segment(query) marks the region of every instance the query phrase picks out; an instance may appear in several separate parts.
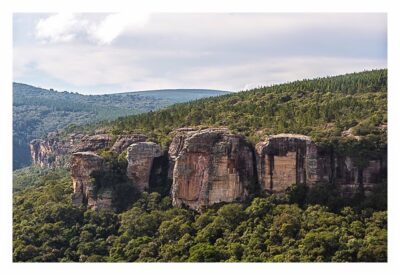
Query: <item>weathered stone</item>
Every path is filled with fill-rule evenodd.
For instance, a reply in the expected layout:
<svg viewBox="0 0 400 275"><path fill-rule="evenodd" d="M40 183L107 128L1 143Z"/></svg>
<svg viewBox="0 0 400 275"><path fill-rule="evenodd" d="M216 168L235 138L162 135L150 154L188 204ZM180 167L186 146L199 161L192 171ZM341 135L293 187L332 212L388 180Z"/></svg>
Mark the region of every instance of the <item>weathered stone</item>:
<svg viewBox="0 0 400 275"><path fill-rule="evenodd" d="M107 134L96 134L98 135L87 136L83 136L80 141L80 142L71 148L71 152L72 152L95 151L106 148L111 146L112 138L112 136Z"/></svg>
<svg viewBox="0 0 400 275"><path fill-rule="evenodd" d="M69 168L71 155L76 152L95 152L101 149L110 148L114 138L108 134L85 135L78 133L71 134L66 138L60 138L58 134L52 133L47 136L47 139L36 139L31 141L30 148L33 164L40 167L45 168L62 167ZM118 154L125 150L130 145L136 142L145 141L146 139L145 135L135 134L127 135L119 136L111 149L111 151Z"/></svg>
<svg viewBox="0 0 400 275"><path fill-rule="evenodd" d="M71 162L71 173L73 184L73 193L72 198L73 204L78 205L87 204L88 207L92 209L107 208L111 208L111 194L110 190L100 190L100 186L97 185L96 181L96 177L99 177L107 169L103 158L92 152L78 152L73 154Z"/></svg>
<svg viewBox="0 0 400 275"><path fill-rule="evenodd" d="M344 157L337 156L335 158L335 167L334 174L335 182L344 196L348 197L352 196L357 193L362 193L366 195L371 194L376 186L377 187L380 181L380 178L386 174L386 162L379 159L375 159L367 160L367 164L362 166L356 164L355 160L349 156Z"/></svg>
<svg viewBox="0 0 400 275"><path fill-rule="evenodd" d="M113 146L111 147L111 151L118 154L122 153L124 150L128 148L131 144L139 142L145 142L147 138L145 135L135 134L131 134L133 135L127 135L119 136Z"/></svg>
<svg viewBox="0 0 400 275"><path fill-rule="evenodd" d="M222 128L212 128L194 132L190 131L183 140L183 145L177 142L178 146L171 152L179 152L176 158L173 173L173 178L172 193L173 205L178 206L185 205L193 209L199 209L220 202L224 202L243 201L254 186L255 182L255 178L253 156L253 150L247 143L242 136L232 134L226 129Z"/></svg>
<svg viewBox="0 0 400 275"><path fill-rule="evenodd" d="M269 136L266 141L256 144L258 180L262 191L275 192L283 192L293 184L312 184L320 180L319 174L318 157L317 159L318 151L316 146L308 136L289 134L282 134L278 135Z"/></svg>
<svg viewBox="0 0 400 275"><path fill-rule="evenodd" d="M128 147L127 156L128 165L127 168L127 178L131 179L136 188L140 191L148 190L149 186L150 172L151 174L154 159L162 156L163 154L161 148L158 144L151 142L139 142L133 144Z"/></svg>
<svg viewBox="0 0 400 275"><path fill-rule="evenodd" d="M352 196L358 193L370 192L379 182L379 178L383 173L386 168L384 162L378 159L367 159L367 165L357 165L353 156L343 156L333 151L326 152L315 144L309 137L300 135L286 134L269 136L265 142L261 142L256 145L258 178L261 190L269 192L283 192L290 186L294 184L303 184L312 185L318 183L335 184L344 196Z"/></svg>
<svg viewBox="0 0 400 275"><path fill-rule="evenodd" d="M169 146L168 154L169 160L168 179L172 180L173 178L173 171L176 159L183 148L186 137L187 138L198 131L197 129L193 128L185 127L187 128L181 128L177 129L172 133L173 137L173 138L170 145Z"/></svg>
<svg viewBox="0 0 400 275"><path fill-rule="evenodd" d="M48 139L41 140L43 139L36 139L31 141L29 145L31 154L32 160L33 165L38 166L42 168L48 168L57 167L64 163L64 157L67 153L69 147L68 142L60 141L57 136L49 135Z"/></svg>

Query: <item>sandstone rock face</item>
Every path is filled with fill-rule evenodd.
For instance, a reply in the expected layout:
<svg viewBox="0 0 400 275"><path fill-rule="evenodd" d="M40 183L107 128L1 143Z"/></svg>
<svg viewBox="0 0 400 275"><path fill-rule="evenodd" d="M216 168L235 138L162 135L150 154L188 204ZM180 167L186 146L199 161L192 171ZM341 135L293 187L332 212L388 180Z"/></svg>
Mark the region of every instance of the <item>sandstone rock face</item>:
<svg viewBox="0 0 400 275"><path fill-rule="evenodd" d="M367 164L362 167L356 165L356 161L351 157L348 156L344 157L338 156L334 158L334 164L335 168L333 173L335 182L338 186L344 196L351 196L359 192L360 192L366 195L371 194L380 181L380 177L385 174L386 168L386 161L378 159L371 160L367 160Z"/></svg>
<svg viewBox="0 0 400 275"><path fill-rule="evenodd" d="M31 154L32 160L33 165L38 166L42 168L48 168L57 167L61 165L64 161L64 157L67 153L69 149L69 143L64 141L59 140L57 136L51 134L47 139L41 140L43 139L36 139L31 141L29 145Z"/></svg>
<svg viewBox="0 0 400 275"><path fill-rule="evenodd" d="M277 135L269 136L265 142L261 142L256 145L258 180L262 191L273 192L283 192L290 186L294 184L303 184L312 185L316 183L336 184L344 196L352 196L358 192L365 193L371 192L378 183L380 177L384 172L386 168L384 161L377 159L366 160L368 165L364 166L357 165L353 157L340 155L336 152L326 152L311 141L310 137L300 135L286 134Z"/></svg>
<svg viewBox="0 0 400 275"><path fill-rule="evenodd" d="M72 152L95 151L101 149L106 148L111 146L112 138L112 136L107 134L96 134L98 135L87 136L83 136L80 140L80 142L75 145L71 147L71 152Z"/></svg>
<svg viewBox="0 0 400 275"><path fill-rule="evenodd" d="M128 163L127 170L127 174L128 178L132 180L133 183L139 191L149 190L149 185L150 175L152 171L154 159L162 156L163 154L161 148L158 144L151 142L139 142L133 144L128 147L127 158Z"/></svg>
<svg viewBox="0 0 400 275"><path fill-rule="evenodd" d="M168 177L171 181L173 178L173 171L176 159L183 148L185 140L193 134L198 132L196 131L199 131L194 128L178 128L180 129L176 129L173 133L173 138L169 147L168 153L169 161Z"/></svg>
<svg viewBox="0 0 400 275"><path fill-rule="evenodd" d="M319 174L318 157L317 159L318 151L316 146L309 137L301 135L284 134L269 136L265 142L261 142L256 145L258 180L262 191L275 192L283 192L288 187L294 184L312 184L320 180Z"/></svg>
<svg viewBox="0 0 400 275"><path fill-rule="evenodd" d="M107 170L104 159L93 152L77 152L72 155L71 166L71 173L73 184L73 191L72 200L74 205L80 205L84 204L88 206L88 208L95 209L99 209L103 208L110 209L112 208L112 192L111 187L103 187L97 182L102 173Z"/></svg>
<svg viewBox="0 0 400 275"><path fill-rule="evenodd" d="M56 134L52 133L45 139L36 139L30 142L30 148L33 164L40 167L45 168L64 167L69 168L72 154L78 152L94 152L101 149L110 148L111 146L111 151L118 154L125 150L132 143L144 141L147 139L146 136L137 134L119 136L113 145L113 137L108 134L85 135L78 133L70 134L67 138L61 138Z"/></svg>
<svg viewBox="0 0 400 275"><path fill-rule="evenodd" d="M253 150L247 143L242 136L232 134L226 129L216 128L196 131L186 131L184 138L178 137L183 142L175 142L179 145L173 148L170 152L178 152L178 156L175 159L173 174L172 197L174 206L179 206L185 205L193 209L199 210L203 207L220 202L243 201L254 186L256 176L254 172Z"/></svg>
<svg viewBox="0 0 400 275"><path fill-rule="evenodd" d="M114 144L111 148L111 151L118 154L122 153L124 150L128 148L131 144L139 142L145 142L147 138L145 135L136 134L134 135L125 135L119 136Z"/></svg>

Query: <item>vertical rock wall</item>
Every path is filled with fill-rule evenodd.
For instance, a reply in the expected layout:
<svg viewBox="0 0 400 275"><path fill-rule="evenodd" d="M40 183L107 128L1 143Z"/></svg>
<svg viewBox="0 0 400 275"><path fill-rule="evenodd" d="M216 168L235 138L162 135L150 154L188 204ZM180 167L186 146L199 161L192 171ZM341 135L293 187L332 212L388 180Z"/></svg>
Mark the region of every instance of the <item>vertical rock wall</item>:
<svg viewBox="0 0 400 275"><path fill-rule="evenodd" d="M318 157L317 159L318 152L316 146L309 137L301 135L285 134L281 134L268 137L266 141L256 144L258 180L262 191L273 192L284 192L291 184L311 184L320 180L319 174Z"/></svg>
<svg viewBox="0 0 400 275"><path fill-rule="evenodd" d="M74 205L86 205L92 209L99 209L104 208L108 209L112 208L112 191L110 187L105 187L99 186L99 183L96 178L101 176L107 169L103 158L92 152L78 152L73 154L71 162L71 173L73 184L73 191L72 200Z"/></svg>
<svg viewBox="0 0 400 275"><path fill-rule="evenodd" d="M149 189L149 184L150 174L152 170L153 164L154 159L163 156L161 148L158 144L151 142L140 142L132 144L128 147L127 158L128 162L127 173L128 178L131 179L137 190L142 191Z"/></svg>
<svg viewBox="0 0 400 275"><path fill-rule="evenodd" d="M253 152L251 147L247 144L242 136L232 134L226 129L209 129L192 132L184 138L183 146L175 160L173 175L172 195L173 205L179 206L184 205L194 209L198 209L215 203L222 202L243 201L254 186L256 180L254 170Z"/></svg>

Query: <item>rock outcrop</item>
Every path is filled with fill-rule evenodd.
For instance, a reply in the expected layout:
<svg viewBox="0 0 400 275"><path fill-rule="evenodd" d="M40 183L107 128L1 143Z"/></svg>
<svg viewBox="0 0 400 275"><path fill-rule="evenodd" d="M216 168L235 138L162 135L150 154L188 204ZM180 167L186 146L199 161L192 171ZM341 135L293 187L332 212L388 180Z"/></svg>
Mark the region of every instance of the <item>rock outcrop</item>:
<svg viewBox="0 0 400 275"><path fill-rule="evenodd" d="M59 167L64 161L66 155L68 154L70 146L70 142L59 139L58 135L54 133L50 133L46 139L36 139L31 141L29 145L31 154L32 160L33 165L38 166L42 168L46 168Z"/></svg>
<svg viewBox="0 0 400 275"><path fill-rule="evenodd" d="M318 162L318 151L315 144L309 137L301 135L284 134L269 136L266 141L256 144L258 180L262 191L275 192L283 192L293 184L312 184L321 180L320 173L321 167Z"/></svg>
<svg viewBox="0 0 400 275"><path fill-rule="evenodd" d="M356 164L357 162L353 156L345 156L333 151L326 152L323 148L318 147L309 137L301 135L285 134L271 135L263 142L256 144L258 180L262 191L270 192L283 192L290 186L294 184L302 184L311 185L317 183L335 184L341 190L343 195L348 196L352 196L357 193L367 193L372 191L377 185L379 181L379 177L384 174L386 167L386 162L381 159L367 159L362 161L368 163L365 165Z"/></svg>
<svg viewBox="0 0 400 275"><path fill-rule="evenodd" d="M175 153L173 174L172 195L173 205L178 206L185 205L193 209L199 209L220 202L224 202L243 201L255 186L256 177L254 167L254 154L251 147L242 136L231 134L227 129L216 128L196 131L189 130L179 138L179 142L175 142L176 146L169 150Z"/></svg>
<svg viewBox="0 0 400 275"><path fill-rule="evenodd" d="M73 184L73 191L72 200L74 205L80 205L85 204L88 208L95 209L112 209L112 191L111 187L101 186L100 179L102 175L107 169L104 158L103 158L92 152L77 152L72 155L71 166L71 173Z"/></svg>
<svg viewBox="0 0 400 275"><path fill-rule="evenodd" d="M35 139L30 142L30 148L33 165L34 165L44 168L62 167L69 168L72 154L78 152L95 152L99 150L109 148L113 153L120 154L130 145L136 142L146 141L147 137L139 134L125 135L117 136L115 143L113 136L108 134L83 135L79 133L71 134L66 138L61 138L57 133L51 133L44 139Z"/></svg>
<svg viewBox="0 0 400 275"><path fill-rule="evenodd" d="M109 147L111 146L112 140L113 139L111 135L107 134L97 134L95 135L89 135L83 136L80 140L80 142L75 145L71 147L71 152L77 152L92 151L92 152Z"/></svg>
<svg viewBox="0 0 400 275"><path fill-rule="evenodd" d="M44 142L32 142L33 157L46 165L51 163L46 157L57 151L72 155L71 166L74 193L73 202L77 205L84 204L93 209L118 209L118 184L125 184L139 191L163 190L171 193L173 206L184 207L199 210L216 203L242 201L254 192L281 193L294 184L305 184L310 186L319 183L336 185L344 196L372 193L386 171L386 157L375 153L373 158L343 155L329 147L322 147L313 142L309 136L290 134L283 134L268 136L265 141L259 143L254 147L245 140L243 136L233 134L226 128L210 128L206 129L182 128L174 131L174 135L167 154L158 144L147 141L144 135L119 136L111 148L112 139L104 134L92 136L71 136L68 145L55 139ZM126 151L127 167L119 166L116 171L112 163L93 152L72 152L78 148L96 150L105 146L116 156ZM172 182L172 188L169 187L168 176Z"/></svg>
<svg viewBox="0 0 400 275"><path fill-rule="evenodd" d="M176 129L173 133L173 138L170 144L168 152L169 163L168 178L168 179L172 180L173 178L173 171L176 159L183 148L185 140L193 134L198 132L198 130L194 128L178 128L180 129Z"/></svg>
<svg viewBox="0 0 400 275"><path fill-rule="evenodd" d="M365 195L371 194L380 181L380 177L386 176L386 159L374 159L364 160L365 164L363 165L357 165L357 160L349 156L334 156L332 165L334 167L332 175L334 182L344 196L349 197L357 193L361 193Z"/></svg>
<svg viewBox="0 0 400 275"><path fill-rule="evenodd" d="M124 150L128 148L131 144L139 142L145 142L147 139L148 138L144 135L137 134L133 134L131 135L124 135L118 136L117 140L116 141L113 145L110 150L115 153L118 154L122 153Z"/></svg>
<svg viewBox="0 0 400 275"><path fill-rule="evenodd" d="M156 158L162 157L163 153L161 149L160 145L152 142L140 142L131 144L128 148L127 155L128 166L127 167L127 174L128 178L132 181L137 190L142 191L149 189L149 181L153 166L153 163Z"/></svg>

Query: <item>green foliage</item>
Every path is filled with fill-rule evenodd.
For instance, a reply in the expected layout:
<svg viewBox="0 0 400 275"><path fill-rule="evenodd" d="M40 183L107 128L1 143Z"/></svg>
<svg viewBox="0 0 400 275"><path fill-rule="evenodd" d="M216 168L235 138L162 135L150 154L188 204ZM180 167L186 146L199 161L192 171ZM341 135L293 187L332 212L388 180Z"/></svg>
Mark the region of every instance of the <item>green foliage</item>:
<svg viewBox="0 0 400 275"><path fill-rule="evenodd" d="M154 112L125 117L104 125L111 128L112 133L139 132L146 134L160 143L165 145L171 138L167 135L174 129L187 126L225 126L248 137L251 142L258 142L265 134L294 133L309 135L320 143L335 144L339 141L343 142L342 147L348 147L357 153L357 148L350 148L342 139L341 132L354 126L353 134L364 137L369 147L375 148L378 153L386 143L386 132L383 127L387 122L387 70L374 70L365 72L308 80L296 81L291 83L259 88L247 91L210 98L179 104Z"/></svg>
<svg viewBox="0 0 400 275"><path fill-rule="evenodd" d="M108 121L125 116L160 109L175 103L188 101L228 93L223 91L213 90L188 89L180 90L160 90L140 92L123 93L100 95L82 95L77 93L65 92L57 92L52 89L47 90L19 83L13 83L13 165L14 169L20 168L29 165L30 159L28 144L32 139L39 138L50 132L57 131L64 129L68 131L78 131L84 124L95 123L101 121Z"/></svg>
<svg viewBox="0 0 400 275"><path fill-rule="evenodd" d="M104 261L155 262L239 262L387 262L387 228L386 189L384 184L366 199L342 200L334 187L329 185L317 185L311 189L305 186L293 186L283 195L271 195L267 197L256 197L245 203L224 203L211 207L200 213L185 209L173 208L169 196L163 197L158 193L144 193L122 203L119 214L107 211L92 211L72 206L70 201L71 187L69 177L57 172L44 175L38 172L29 180L29 171L15 176L16 181L14 199L14 236L13 251L14 261L61 261L100 262ZM80 128L88 131L100 126L108 128L114 134L140 132L165 145L170 141L169 133L176 128L186 126L226 126L256 142L265 135L285 132L311 135L322 147L354 156L361 168L368 157L381 156L387 151L386 125L387 121L387 70L375 70L366 72L296 82L251 90L172 106L163 110L121 118L111 123L104 123ZM123 159L103 150L102 154L112 168L110 174L97 179L102 186L113 185L121 186L120 194L127 194L121 172L126 164ZM342 131L351 129L351 135L358 135L360 140L342 137ZM34 119L23 127L31 127L39 122Z"/></svg>
<svg viewBox="0 0 400 275"><path fill-rule="evenodd" d="M344 207L334 211L323 205L310 203L307 197L301 207L290 201L294 198L292 189L284 196L257 197L247 203L226 203L208 209L202 213L180 208L173 208L169 197L162 198L158 193L142 193L129 209L118 214L111 211L94 211L71 205L70 196L72 192L69 178L56 171L38 177L40 183L14 193L14 235L13 249L14 261L49 262L198 262L330 262L383 262L387 260L387 212L358 207Z"/></svg>

